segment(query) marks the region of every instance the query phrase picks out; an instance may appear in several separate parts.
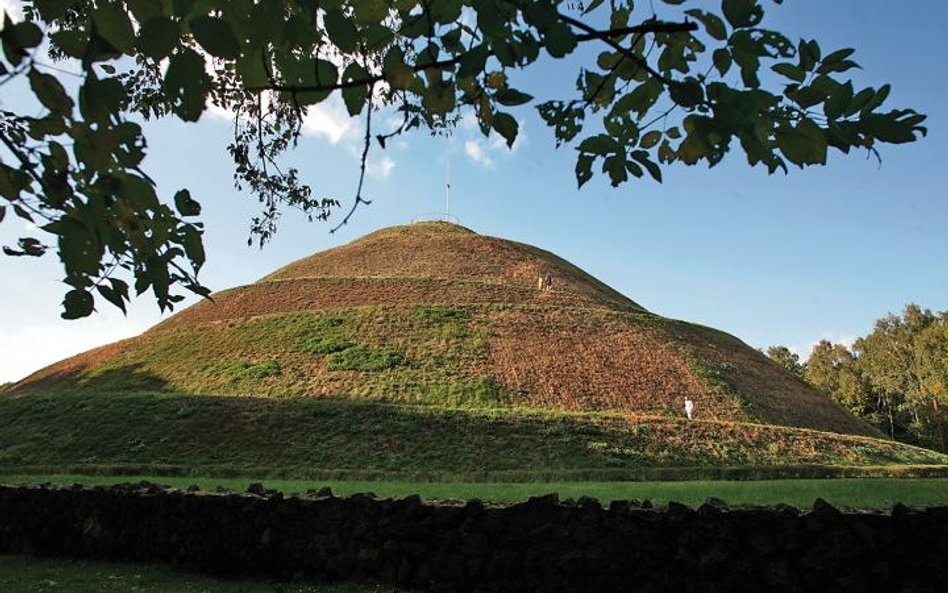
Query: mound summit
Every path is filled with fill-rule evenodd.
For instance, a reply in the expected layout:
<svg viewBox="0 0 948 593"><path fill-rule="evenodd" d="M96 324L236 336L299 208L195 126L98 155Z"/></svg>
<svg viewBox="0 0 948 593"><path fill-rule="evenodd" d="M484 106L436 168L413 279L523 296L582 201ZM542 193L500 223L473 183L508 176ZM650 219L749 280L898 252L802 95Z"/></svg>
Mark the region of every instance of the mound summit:
<svg viewBox="0 0 948 593"><path fill-rule="evenodd" d="M529 245L481 235L451 223L428 222L383 229L342 246L298 260L249 285L226 290L171 317L137 337L92 350L42 369L16 384L4 398L25 407L31 398L65 397L75 412L127 397L150 397L151 415L169 413L175 421L193 416L203 401L234 426L244 426L237 413L221 412L228 395L287 402L278 414L308 413L310 421L288 420L269 430L279 433L288 423L309 431L344 407L350 422L374 418L383 425L365 428L372 434L389 431L384 445L402 447L436 418L451 432L519 431L525 440L550 437L567 424L584 426L591 436L577 445L584 455L608 459L610 464L755 462L755 453L719 451L703 462L662 453L667 443L629 442L628 427L649 426L639 439L681 439L678 429L696 439L743 439L736 426L754 427L744 445L777 447L794 440L817 451L801 461L827 462L825 451L810 445L828 437L810 431L850 436L843 449L875 443L890 453L870 459L846 454L857 463L946 461L933 453L875 440L881 434L735 337L714 329L657 316L556 255ZM329 462L299 453L311 463L390 467L398 461L375 462L371 453ZM140 440L157 451L148 461L181 462L144 435ZM682 420L682 401L687 395L696 403L697 419L692 424ZM340 446L338 426L328 442L306 433L313 447ZM136 456L92 451L94 460L128 461ZM277 404L246 404L271 419ZM477 444L465 445L469 466L478 467ZM537 277L551 274L552 290L537 290ZM529 461L586 467L591 461ZM20 462L49 463L49 459L27 455ZM384 419L389 414L403 414L395 425ZM157 420L138 417L129 421L136 425ZM176 412L187 401L188 413Z"/></svg>

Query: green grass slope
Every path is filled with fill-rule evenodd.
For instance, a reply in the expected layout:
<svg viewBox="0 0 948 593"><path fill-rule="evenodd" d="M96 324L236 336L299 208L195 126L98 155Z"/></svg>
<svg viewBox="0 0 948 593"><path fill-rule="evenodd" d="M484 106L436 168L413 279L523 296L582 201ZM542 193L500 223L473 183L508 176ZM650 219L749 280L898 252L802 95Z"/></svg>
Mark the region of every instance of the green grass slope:
<svg viewBox="0 0 948 593"><path fill-rule="evenodd" d="M14 390L20 393L47 393L59 391L105 393L144 390L178 393L291 397L335 397L426 405L480 408L536 408L569 411L599 411L679 417L684 395L693 398L700 418L773 424L871 436L879 435L842 409L731 336L698 326L667 320L648 313L540 305L477 305L389 305L316 311L160 328L136 338L70 359L30 377Z"/></svg>
<svg viewBox="0 0 948 593"><path fill-rule="evenodd" d="M26 471L90 473L120 471L146 474L179 473L199 475L306 476L331 475L479 479L539 479L635 477L638 470L698 466L709 472L683 476L710 475L715 466L748 466L746 477L767 476L758 468L816 465L827 466L948 465L948 456L884 440L754 424L714 421L691 421L594 413L576 414L543 411L454 409L325 399L197 396L140 393L108 395L82 394L38 395L0 399L0 474Z"/></svg>

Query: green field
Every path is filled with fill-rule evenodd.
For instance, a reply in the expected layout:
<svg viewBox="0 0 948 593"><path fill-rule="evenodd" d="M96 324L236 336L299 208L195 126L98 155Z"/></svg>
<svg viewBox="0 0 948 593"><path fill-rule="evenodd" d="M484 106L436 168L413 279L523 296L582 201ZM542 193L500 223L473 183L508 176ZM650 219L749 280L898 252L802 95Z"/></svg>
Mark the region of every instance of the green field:
<svg viewBox="0 0 948 593"><path fill-rule="evenodd" d="M297 584L223 580L205 577L154 565L120 564L64 559L45 559L22 556L0 556L0 590L4 593L252 593L368 593L395 592L393 588L359 584Z"/></svg>
<svg viewBox="0 0 948 593"><path fill-rule="evenodd" d="M948 505L948 479L803 479L799 480L644 482L575 482L519 483L486 482L474 483L446 482L267 480L263 487L286 493L299 493L328 487L337 495L371 492L380 497L403 497L414 493L431 500L443 499L458 500L478 499L491 502L508 503L554 492L562 499L577 499L582 496L593 497L606 504L614 500L649 500L658 505L672 501L698 506L710 497L719 498L733 505L761 505L788 504L802 509L810 507L816 498L821 498L836 506L857 509L886 509L898 502L910 506ZM231 491L244 492L252 481L248 479L128 476L34 475L0 475L0 483L51 483L99 485L134 482L144 480L181 488L197 485L203 490L214 490L219 486Z"/></svg>

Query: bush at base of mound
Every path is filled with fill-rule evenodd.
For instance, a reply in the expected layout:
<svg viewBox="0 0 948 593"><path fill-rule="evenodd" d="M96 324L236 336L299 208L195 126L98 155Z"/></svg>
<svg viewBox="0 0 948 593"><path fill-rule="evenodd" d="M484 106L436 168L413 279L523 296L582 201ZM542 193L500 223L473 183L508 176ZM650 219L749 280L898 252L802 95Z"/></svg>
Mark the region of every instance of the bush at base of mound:
<svg viewBox="0 0 948 593"><path fill-rule="evenodd" d="M813 477L851 475L846 468L896 465L935 466L948 464L948 457L936 452L872 438L746 423L680 420L607 414L570 414L545 411L460 409L368 403L329 399L198 396L139 393L118 395L67 394L0 398L0 472L13 473L30 467L43 471L124 468L130 471L151 473L165 466L170 471L241 475L363 475L487 479L647 479L649 472L667 471L669 479L690 479L720 476L748 479L783 476ZM919 469L915 475L932 475Z"/></svg>

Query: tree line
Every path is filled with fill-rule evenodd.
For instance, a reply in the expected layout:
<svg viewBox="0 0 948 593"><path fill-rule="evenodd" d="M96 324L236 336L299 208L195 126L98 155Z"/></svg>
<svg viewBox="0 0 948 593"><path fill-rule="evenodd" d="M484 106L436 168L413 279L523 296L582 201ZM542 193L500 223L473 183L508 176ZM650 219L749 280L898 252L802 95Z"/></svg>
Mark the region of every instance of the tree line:
<svg viewBox="0 0 948 593"><path fill-rule="evenodd" d="M806 362L801 362L799 356L784 346L771 346L767 351L768 357L893 438L908 443L945 450L944 417L948 404L948 310L936 314L911 302L903 308L901 315L889 314L877 320L869 334L854 341L851 347L823 339L815 346Z"/></svg>

